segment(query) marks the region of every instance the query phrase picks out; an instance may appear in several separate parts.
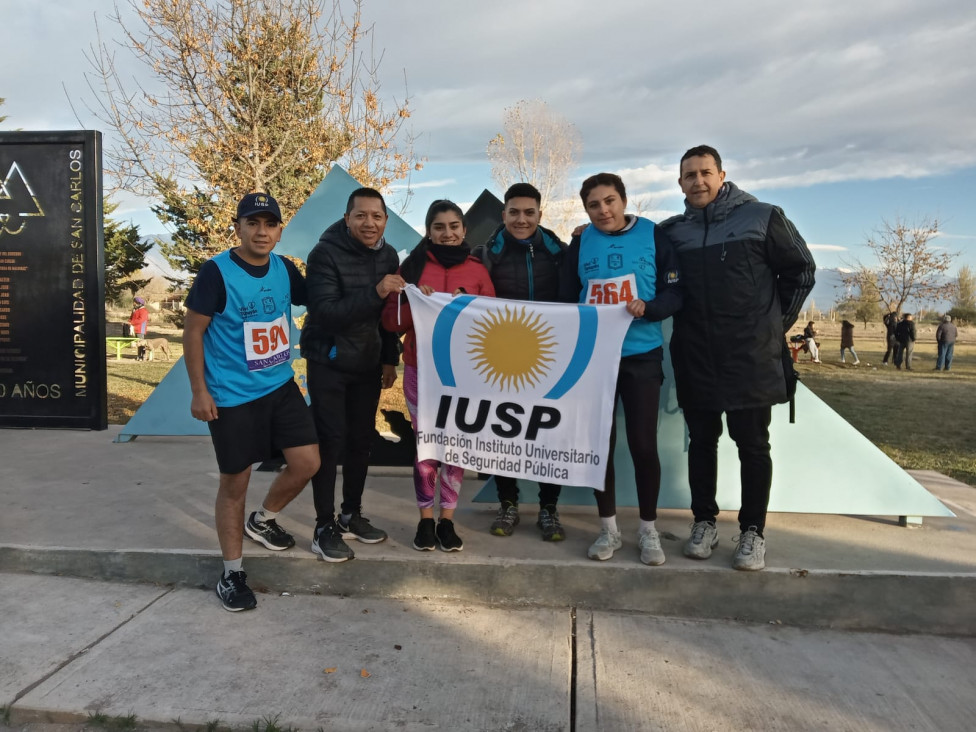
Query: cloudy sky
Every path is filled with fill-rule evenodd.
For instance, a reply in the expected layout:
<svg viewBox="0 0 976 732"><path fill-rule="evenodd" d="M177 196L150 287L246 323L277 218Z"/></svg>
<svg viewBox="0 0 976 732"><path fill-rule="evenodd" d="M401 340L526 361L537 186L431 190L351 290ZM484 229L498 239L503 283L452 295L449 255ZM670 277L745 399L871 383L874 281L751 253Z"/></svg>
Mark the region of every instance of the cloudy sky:
<svg viewBox="0 0 976 732"><path fill-rule="evenodd" d="M602 169L622 173L632 199L645 198L644 212L656 219L684 208L676 184L678 158L690 146L706 142L721 150L730 179L759 197L782 206L814 249L819 265L833 268L864 254L863 241L886 218L938 217L944 230L939 245L960 253L959 263L976 264L976 9L971 0L892 0L785 3L780 0L681 3L670 0L554 0L475 2L460 0L365 0L365 20L374 24L375 47L383 50L383 92L402 99L405 73L413 104L412 131L427 164L413 176L414 202L404 218L418 225L429 200L444 197L467 203L492 184L484 148L501 126L504 110L522 99L542 99L579 129L584 151L572 183ZM86 85L84 52L95 38L95 15L107 40L118 32L106 18L111 1L0 0L4 31L4 129L73 129L79 126L69 103L92 97ZM127 203L125 212L147 234L161 229L142 205ZM84 126L97 127L95 120L82 118Z"/></svg>

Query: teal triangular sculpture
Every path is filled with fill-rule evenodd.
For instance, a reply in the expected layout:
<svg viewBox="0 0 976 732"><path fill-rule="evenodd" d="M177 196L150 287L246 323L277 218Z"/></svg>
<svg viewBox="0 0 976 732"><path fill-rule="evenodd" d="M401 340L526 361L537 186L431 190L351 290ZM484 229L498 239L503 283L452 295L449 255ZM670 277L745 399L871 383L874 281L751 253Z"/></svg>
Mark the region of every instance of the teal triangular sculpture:
<svg viewBox="0 0 976 732"><path fill-rule="evenodd" d="M286 223L281 240L275 250L279 254L296 257L304 261L324 230L344 216L349 195L362 185L336 164L298 211L290 219L285 211ZM421 235L394 212L388 209L389 218L385 232L385 240L399 251L409 251L421 240Z"/></svg>
<svg viewBox="0 0 976 732"><path fill-rule="evenodd" d="M796 424L790 424L788 404L773 407L770 438L774 470L769 511L780 512L889 516L953 516L952 512L856 429L801 383L796 394ZM669 349L665 345L664 376L658 420L658 446L662 469L659 508L690 509L687 464L687 440L683 414L678 406ZM735 443L724 433L719 442L719 473L717 501L723 512L735 512L740 506L739 465ZM632 462L628 453L622 408L618 407L615 464L617 505L637 506ZM560 503L568 505L595 505L592 489L566 485L559 498ZM521 502L535 503L539 487L533 482L519 480ZM488 480L473 500L477 502L498 502L494 481ZM671 320L664 323L665 343L670 343Z"/></svg>
<svg viewBox="0 0 976 732"><path fill-rule="evenodd" d="M140 435L156 436L210 435L206 423L194 419L190 413L191 390L184 362L181 357L174 365L149 397L122 429L114 442L128 442ZM283 212L287 220L281 240L275 250L279 254L294 256L304 261L324 230L343 216L349 195L362 185L336 164L300 209L289 220L287 212ZM391 210L385 234L385 239L399 251L410 251L420 239L420 235ZM293 323L292 344L298 344L298 335ZM300 316L304 309L295 307L293 316ZM293 359L296 355L297 348L292 350Z"/></svg>

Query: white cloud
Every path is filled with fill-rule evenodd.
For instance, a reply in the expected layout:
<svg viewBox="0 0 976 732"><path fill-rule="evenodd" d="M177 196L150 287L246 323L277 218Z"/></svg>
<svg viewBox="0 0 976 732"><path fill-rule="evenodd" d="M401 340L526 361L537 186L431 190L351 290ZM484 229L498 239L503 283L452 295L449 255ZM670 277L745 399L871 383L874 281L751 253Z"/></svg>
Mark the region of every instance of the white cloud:
<svg viewBox="0 0 976 732"><path fill-rule="evenodd" d="M836 252L847 251L850 249L845 246L829 244L808 244L808 249L815 251L825 251Z"/></svg>

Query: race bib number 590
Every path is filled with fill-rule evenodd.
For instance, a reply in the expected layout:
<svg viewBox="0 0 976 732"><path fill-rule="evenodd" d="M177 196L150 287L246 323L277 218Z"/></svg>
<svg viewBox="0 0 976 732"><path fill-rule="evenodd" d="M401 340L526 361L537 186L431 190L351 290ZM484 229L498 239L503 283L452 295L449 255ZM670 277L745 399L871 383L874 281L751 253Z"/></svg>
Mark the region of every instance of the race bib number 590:
<svg viewBox="0 0 976 732"><path fill-rule="evenodd" d="M586 303L592 305L605 305L627 303L635 299L637 290L636 276L632 273L624 276L607 279L593 279L588 281Z"/></svg>
<svg viewBox="0 0 976 732"><path fill-rule="evenodd" d="M266 322L244 322L244 342L248 371L254 371L264 369L290 360L289 327L287 315L283 314L277 320Z"/></svg>

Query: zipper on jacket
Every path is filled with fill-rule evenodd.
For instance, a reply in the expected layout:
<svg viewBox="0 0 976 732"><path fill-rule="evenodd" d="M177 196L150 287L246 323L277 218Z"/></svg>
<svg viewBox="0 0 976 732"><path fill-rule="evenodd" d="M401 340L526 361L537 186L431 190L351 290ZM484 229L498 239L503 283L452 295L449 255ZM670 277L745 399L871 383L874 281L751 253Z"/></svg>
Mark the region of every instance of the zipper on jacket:
<svg viewBox="0 0 976 732"><path fill-rule="evenodd" d="M527 265L528 284L529 292L529 301L535 301L534 290L534 276L533 267L534 249L531 240L528 245L528 250L526 259Z"/></svg>
<svg viewBox="0 0 976 732"><path fill-rule="evenodd" d="M706 309L705 317L707 322L712 322L712 305L711 290L709 284L708 264L707 255L707 239L709 228L709 221L707 217L707 210L703 210L704 231L702 243L702 258L703 278ZM718 382L719 365L716 362L715 351L711 344L716 340L710 337L707 346L711 363L713 370L713 381L717 388ZM724 250L720 260L724 262Z"/></svg>

